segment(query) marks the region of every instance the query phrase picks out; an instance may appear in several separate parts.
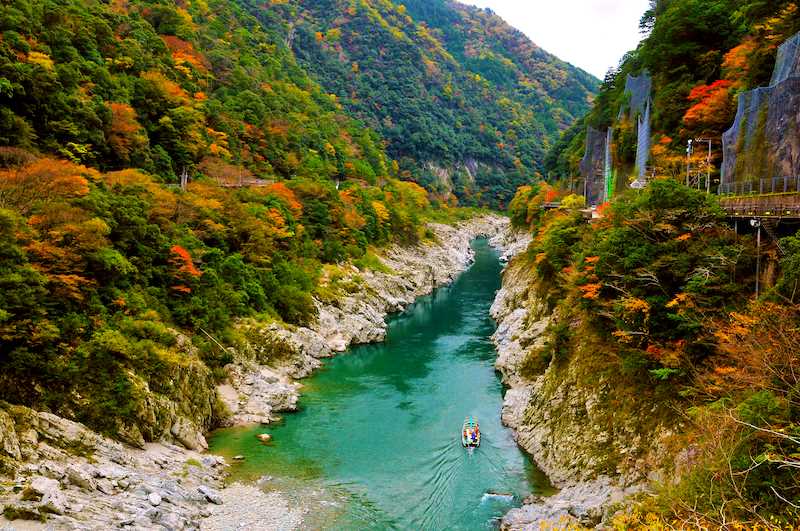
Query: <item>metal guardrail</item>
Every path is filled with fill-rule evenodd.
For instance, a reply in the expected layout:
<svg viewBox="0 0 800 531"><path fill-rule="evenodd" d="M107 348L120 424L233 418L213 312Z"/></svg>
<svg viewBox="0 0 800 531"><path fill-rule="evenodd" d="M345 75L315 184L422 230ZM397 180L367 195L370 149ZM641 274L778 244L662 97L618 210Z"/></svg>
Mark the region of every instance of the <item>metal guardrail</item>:
<svg viewBox="0 0 800 531"><path fill-rule="evenodd" d="M723 204L722 207L727 212L730 217L740 218L752 218L756 217L800 219L800 204L767 204L756 202L747 202L727 205Z"/></svg>
<svg viewBox="0 0 800 531"><path fill-rule="evenodd" d="M268 186L275 183L275 180L253 179L252 179L235 182L227 182L219 181L219 186L225 188L242 188L259 187L263 187Z"/></svg>
<svg viewBox="0 0 800 531"><path fill-rule="evenodd" d="M752 217L800 219L800 176L795 177L778 177L730 183L721 183L719 187L719 193L721 197L721 206L732 217Z"/></svg>
<svg viewBox="0 0 800 531"><path fill-rule="evenodd" d="M778 177L748 181L729 183L721 183L719 186L719 194L739 196L771 194L790 193L800 193L800 176L796 177Z"/></svg>

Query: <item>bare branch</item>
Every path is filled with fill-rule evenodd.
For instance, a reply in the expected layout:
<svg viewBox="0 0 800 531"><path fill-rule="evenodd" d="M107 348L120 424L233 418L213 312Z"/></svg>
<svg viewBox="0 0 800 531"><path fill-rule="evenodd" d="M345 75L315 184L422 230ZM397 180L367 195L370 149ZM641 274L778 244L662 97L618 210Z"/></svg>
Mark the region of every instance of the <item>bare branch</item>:
<svg viewBox="0 0 800 531"><path fill-rule="evenodd" d="M742 425L744 425L758 431L771 434L779 438L785 439L790 441L796 444L800 445L800 440L779 432L765 428L762 428L746 422L740 420L735 417L729 412L728 414L733 421Z"/></svg>
<svg viewBox="0 0 800 531"><path fill-rule="evenodd" d="M800 505L797 505L788 500L779 494L773 486L770 486L770 488L775 495L780 499L786 503L797 509L800 509Z"/></svg>

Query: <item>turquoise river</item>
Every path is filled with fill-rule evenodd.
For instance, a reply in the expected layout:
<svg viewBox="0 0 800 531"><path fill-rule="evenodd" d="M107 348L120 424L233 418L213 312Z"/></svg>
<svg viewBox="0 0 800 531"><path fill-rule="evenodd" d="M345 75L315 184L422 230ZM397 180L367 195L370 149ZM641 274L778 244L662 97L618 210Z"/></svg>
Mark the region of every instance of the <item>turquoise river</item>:
<svg viewBox="0 0 800 531"><path fill-rule="evenodd" d="M490 337L495 328L488 311L500 283L501 265L496 254L483 239L475 241L476 263L449 286L417 301L405 313L391 318L385 343L357 347L326 363L323 369L304 382L299 412L286 415L280 424L220 430L210 439L211 451L229 457L240 454L246 459L231 466L232 481L252 481L267 476L259 485L286 493L291 504L305 509L304 529L351 529L472 530L497 528L500 517L529 493L548 490L546 479L516 445L509 430L500 422L503 388L493 367L495 352ZM481 447L472 452L461 447L459 433L466 414L478 417L483 435ZM274 440L264 445L254 435L269 432Z"/></svg>

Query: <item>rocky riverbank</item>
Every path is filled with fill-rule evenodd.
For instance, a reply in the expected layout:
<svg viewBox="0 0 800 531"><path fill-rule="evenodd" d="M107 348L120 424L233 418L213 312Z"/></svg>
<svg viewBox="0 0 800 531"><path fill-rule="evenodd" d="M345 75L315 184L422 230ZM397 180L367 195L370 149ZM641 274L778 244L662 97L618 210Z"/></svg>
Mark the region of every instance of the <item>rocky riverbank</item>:
<svg viewBox="0 0 800 531"><path fill-rule="evenodd" d="M644 489L648 481L648 471L655 469L652 459L662 453L662 446L671 433L669 425L658 420L660 413L644 400L637 404L621 404L613 389L623 380L607 368L608 355L593 354L592 338L580 338L577 343L586 345L557 361L541 358L549 338L548 326L559 317L551 313L546 302L535 289L536 279L529 263L521 258L511 262L504 272L503 283L490 310L499 327L493 337L498 353L496 364L508 389L504 399L502 417L504 424L514 429L517 443L530 454L559 490L557 494L545 498L533 497L526 500L523 507L510 511L503 520L503 529L530 530L576 526L596 527L602 525L624 499ZM540 364L532 368L529 356L538 357ZM577 329L580 323L571 323Z"/></svg>
<svg viewBox="0 0 800 531"><path fill-rule="evenodd" d="M133 446L98 435L82 425L50 414L0 402L0 505L3 509L0 529L133 529L294 529L302 526L302 511L290 507L280 493L265 493L256 487L236 485L223 490L224 460L201 453L207 446L200 428L205 422L188 418L173 424L166 442L145 444L138 436ZM386 315L400 311L417 298L449 282L468 267L473 257L469 242L477 236L494 237L493 244L506 251L513 242L504 237L509 221L499 216L485 216L454 225L430 224L431 239L412 247L393 246L382 251L377 269L342 267L327 282L331 296L317 302L320 320L307 327L291 327L277 323L241 322L240 327L247 342L230 350L233 361L226 369L228 380L215 391L228 410L226 425L274 421L278 412L295 410L301 386L297 380L306 377L321 364L320 360L346 350L350 345L383 340L386 332Z"/></svg>
<svg viewBox="0 0 800 531"><path fill-rule="evenodd" d="M224 459L169 444L148 444L142 449L129 446L96 434L80 424L43 412L37 412L28 408L0 403L0 448L4 455L0 477L0 505L3 509L0 530L57 529L104 530L120 528L135 530L168 529L197 529L200 520L211 514L209 507L222 502L219 490L222 486Z"/></svg>

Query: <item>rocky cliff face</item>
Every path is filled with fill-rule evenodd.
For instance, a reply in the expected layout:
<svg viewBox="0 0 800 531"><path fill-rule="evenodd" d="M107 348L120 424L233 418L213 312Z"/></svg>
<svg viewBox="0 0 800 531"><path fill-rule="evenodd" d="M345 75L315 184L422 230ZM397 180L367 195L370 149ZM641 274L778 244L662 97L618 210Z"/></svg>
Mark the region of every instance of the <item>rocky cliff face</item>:
<svg viewBox="0 0 800 531"><path fill-rule="evenodd" d="M432 162L428 162L423 165L423 173L432 180L430 187L438 194L444 197L448 197L462 191L475 189L475 177L479 168L479 163L473 159L469 159L463 163L453 165L443 166L438 165Z"/></svg>
<svg viewBox="0 0 800 531"><path fill-rule="evenodd" d="M462 204L468 205L483 204L489 192L485 191L497 186L496 181L505 174L503 186L507 192L500 192L501 196L507 194L509 190L514 190L525 183L524 178L517 174L510 174L508 169L500 165L482 162L472 158L467 158L443 166L433 162L427 162L422 165L418 179L439 198L444 201L451 202L456 198ZM502 203L510 201L511 196L502 198Z"/></svg>
<svg viewBox="0 0 800 531"><path fill-rule="evenodd" d="M183 355L168 363L164 363L159 371L154 371L148 381L133 379L138 397L134 421L129 423L119 422L116 432L120 439L140 449L145 447L146 441L164 441L185 446L191 450L203 450L208 447L203 434L211 428L219 409L215 391L214 380L208 367L202 363L187 337L178 334L178 342Z"/></svg>
<svg viewBox="0 0 800 531"><path fill-rule="evenodd" d="M492 307L492 315L498 322L498 328L493 337L498 353L496 365L509 389L506 393L502 415L503 423L514 429L518 444L527 451L560 491L555 496L527 500L522 508L513 510L505 517L503 525L508 529L539 529L542 524L562 526L577 524L593 526L600 523L614 504L643 489L648 479L648 471L656 469L658 457L671 432L670 415L666 415L645 396L640 402L616 390L628 384L613 366L613 353L596 352L593 337L579 335L567 357L550 354L551 358L530 362L540 356L551 337L550 325L560 321L558 314L551 313L546 303L534 288L535 278L527 261L519 257L504 271L503 284ZM580 323L569 323L572 328L581 329Z"/></svg>

